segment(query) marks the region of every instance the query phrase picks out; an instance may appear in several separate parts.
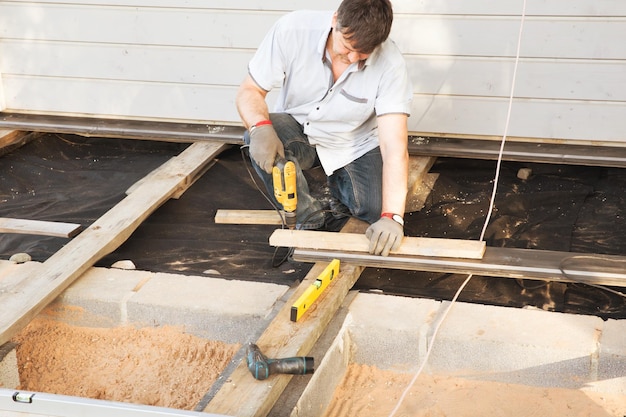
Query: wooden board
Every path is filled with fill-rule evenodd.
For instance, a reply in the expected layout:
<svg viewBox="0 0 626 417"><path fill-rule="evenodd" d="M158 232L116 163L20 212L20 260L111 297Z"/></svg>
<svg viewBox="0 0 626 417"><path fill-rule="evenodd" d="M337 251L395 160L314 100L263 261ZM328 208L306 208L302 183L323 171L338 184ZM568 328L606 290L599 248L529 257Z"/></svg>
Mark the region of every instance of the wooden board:
<svg viewBox="0 0 626 417"><path fill-rule="evenodd" d="M340 266L340 273L332 282L303 319L294 323L290 319L291 306L314 281L328 264L323 262L315 264L289 300L258 340L257 345L268 358L276 358L298 356L306 356L310 351L342 303L348 292L362 272L363 268L345 263ZM252 377L244 359L204 410L208 412L243 417L249 416L262 417L267 415L291 379L292 375L275 375L264 381L258 381ZM342 231L364 232L366 224L351 218ZM315 358L317 365L321 358Z"/></svg>
<svg viewBox="0 0 626 417"><path fill-rule="evenodd" d="M369 240L364 234L348 233L338 233L318 231L277 229L273 232L269 239L270 245L278 247L290 247L308 249L317 249L369 253ZM437 257L476 259L482 259L486 246L485 242L468 240L412 237L404 237L403 243L397 251L391 252L392 254Z"/></svg>
<svg viewBox="0 0 626 417"><path fill-rule="evenodd" d="M0 345L6 342L33 319L42 309L54 299L77 278L97 261L120 246L148 216L173 195L193 182L195 175L220 152L226 145L219 143L202 142L193 144L179 155L162 165L158 175L152 174L152 180L143 184L135 190L65 246L41 264L32 264L27 273L11 274L2 277L0 281L0 304L2 308L0 319Z"/></svg>
<svg viewBox="0 0 626 417"><path fill-rule="evenodd" d="M282 220L279 214L276 210L232 210L218 209L215 216L215 223L220 224L255 224L280 225L282 224Z"/></svg>
<svg viewBox="0 0 626 417"><path fill-rule="evenodd" d="M70 238L75 236L81 231L81 224L33 220L5 218L0 218L0 233L9 233L28 234L61 237Z"/></svg>

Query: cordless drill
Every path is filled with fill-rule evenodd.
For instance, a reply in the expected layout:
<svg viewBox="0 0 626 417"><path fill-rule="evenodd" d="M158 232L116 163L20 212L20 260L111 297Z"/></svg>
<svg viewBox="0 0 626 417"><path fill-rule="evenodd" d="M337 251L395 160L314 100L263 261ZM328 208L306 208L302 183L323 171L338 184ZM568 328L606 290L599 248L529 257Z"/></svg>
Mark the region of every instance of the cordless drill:
<svg viewBox="0 0 626 417"><path fill-rule="evenodd" d="M296 168L294 162L286 160L279 156L273 168L272 173L275 199L283 206L285 217L285 223L289 229L294 229L296 225L296 208L297 204L296 181Z"/></svg>
<svg viewBox="0 0 626 417"><path fill-rule="evenodd" d="M301 375L313 373L314 369L314 357L295 357L279 359L269 359L262 353L256 344L250 343L247 347L246 357L247 361L247 365L249 370L255 379L260 380L266 380L270 375L277 374L284 374Z"/></svg>

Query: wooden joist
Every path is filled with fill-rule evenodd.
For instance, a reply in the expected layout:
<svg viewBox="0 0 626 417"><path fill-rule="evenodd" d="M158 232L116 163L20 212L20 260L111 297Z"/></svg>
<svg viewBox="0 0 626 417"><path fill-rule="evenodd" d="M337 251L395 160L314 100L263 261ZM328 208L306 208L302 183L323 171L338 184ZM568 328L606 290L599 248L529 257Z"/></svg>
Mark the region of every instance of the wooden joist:
<svg viewBox="0 0 626 417"><path fill-rule="evenodd" d="M362 233L339 233L316 231L279 229L274 231L269 240L270 245L278 247L289 247L367 253L369 249L369 239ZM392 254L458 258L477 259L482 258L486 247L485 242L468 240L412 237L404 237L402 244L398 250L391 252Z"/></svg>
<svg viewBox="0 0 626 417"><path fill-rule="evenodd" d="M81 228L80 224L58 222L8 218L0 218L0 233L7 233L28 234L49 236L71 238L75 236L80 232Z"/></svg>
<svg viewBox="0 0 626 417"><path fill-rule="evenodd" d="M203 142L193 144L179 155L161 166L157 174L152 174L151 181L145 182L65 246L41 264L32 263L26 272L10 273L0 278L0 303L2 310L0 317L0 345L8 341L77 278L97 261L120 246L146 218L173 195L188 187L202 168L227 146L220 143Z"/></svg>
<svg viewBox="0 0 626 417"><path fill-rule="evenodd" d="M340 265L340 272L303 318L297 322L291 322L290 317L291 306L314 281L327 265L325 262L315 264L280 312L257 341L259 348L268 358L277 358L307 355L334 315L341 305L347 294L363 271L362 267L344 263ZM253 378L244 359L203 411L241 417L250 416L261 417L267 415L291 379L292 375L274 375L264 381L259 381ZM351 218L341 231L363 232L367 224Z"/></svg>
<svg viewBox="0 0 626 417"><path fill-rule="evenodd" d="M6 154L14 149L19 147L23 145L36 136L30 132L15 130L0 130L0 155Z"/></svg>

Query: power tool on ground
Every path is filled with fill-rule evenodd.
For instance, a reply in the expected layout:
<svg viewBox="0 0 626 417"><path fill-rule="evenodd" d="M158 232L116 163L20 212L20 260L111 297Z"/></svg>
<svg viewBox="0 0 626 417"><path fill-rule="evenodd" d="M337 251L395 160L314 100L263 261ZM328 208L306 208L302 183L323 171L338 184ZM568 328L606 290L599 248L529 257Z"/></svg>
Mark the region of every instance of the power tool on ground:
<svg viewBox="0 0 626 417"><path fill-rule="evenodd" d="M295 229L296 223L297 191L296 193L296 171L295 162L287 160L279 156L272 170L274 193L276 199L283 207L285 218L285 223L289 229Z"/></svg>
<svg viewBox="0 0 626 417"><path fill-rule="evenodd" d="M255 379L260 380L266 380L270 375L277 374L284 374L301 375L313 373L314 369L314 357L296 357L277 359L270 359L265 356L256 344L250 343L247 347L246 357L247 361L247 365L249 370Z"/></svg>

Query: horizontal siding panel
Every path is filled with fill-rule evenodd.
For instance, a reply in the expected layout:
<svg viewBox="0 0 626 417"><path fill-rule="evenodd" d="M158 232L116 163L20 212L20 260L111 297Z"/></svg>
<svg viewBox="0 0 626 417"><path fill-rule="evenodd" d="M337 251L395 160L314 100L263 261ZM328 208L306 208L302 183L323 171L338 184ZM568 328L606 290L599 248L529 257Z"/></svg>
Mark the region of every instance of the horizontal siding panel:
<svg viewBox="0 0 626 417"><path fill-rule="evenodd" d="M514 99L508 136L513 137L561 140L611 142L626 146L626 106L622 103L543 100ZM508 100L476 97L434 96L415 96L408 130L417 134L468 135L500 136L504 134L504 125L508 108Z"/></svg>
<svg viewBox="0 0 626 417"><path fill-rule="evenodd" d="M63 4L30 4L0 3L0 38L84 42L180 46L224 48L256 48L275 21L285 13L279 12L269 12L261 13L257 11L197 10L171 9L70 6Z"/></svg>
<svg viewBox="0 0 626 417"><path fill-rule="evenodd" d="M335 10L340 3L340 0L292 0L288 1L282 0L209 0L160 0L140 1L118 0L82 0L80 1L64 1L63 4L72 5L83 5L100 7L113 6L123 7L160 8L195 9L249 10L260 11L286 11L310 9L311 10ZM58 4L59 0L37 0L37 3L44 4ZM32 0L15 0L10 3L32 3Z"/></svg>
<svg viewBox="0 0 626 417"><path fill-rule="evenodd" d="M97 6L156 7L190 9L215 9L277 11L286 11L307 9L324 10L335 10L340 3L340 0L292 0L288 1L282 0L210 0L152 0L148 2L125 0L84 0L63 3L67 4ZM447 0L392 0L395 14L436 14L459 15L522 15L522 2L518 0L465 0L461 1ZM626 16L626 2L613 0L552 0L528 2L526 12L527 16ZM38 0L37 3L48 4L57 4L59 0ZM18 0L17 3L29 3L29 0Z"/></svg>
<svg viewBox="0 0 626 417"><path fill-rule="evenodd" d="M224 49L131 45L6 40L0 44L0 56L11 57L0 61L0 73L38 76L87 78L138 81L195 84L238 85L247 74L247 65L253 54L253 50Z"/></svg>
<svg viewBox="0 0 626 417"><path fill-rule="evenodd" d="M511 17L426 16L413 16L405 15L396 17L391 36L404 54L417 54L457 56L515 57L520 25L519 19ZM626 39L626 18L579 19L575 18L561 19L536 18L525 20L520 56L538 58L605 59L624 59L626 55L626 42L618 42L617 39Z"/></svg>
<svg viewBox="0 0 626 417"><path fill-rule="evenodd" d="M0 46L0 56L11 57L0 62L0 73L24 76L107 79L111 80L237 86L245 76L248 62L253 54L253 50L240 50L132 45L13 41L5 41ZM626 72L626 61L521 60L518 72L516 96L526 98L552 98L556 99L626 101L626 84L623 79ZM514 63L513 59L492 58L422 56L408 55L407 61L416 93L427 94L460 95L495 97L509 97Z"/></svg>
<svg viewBox="0 0 626 417"><path fill-rule="evenodd" d="M524 98L611 101L626 101L626 84L624 80L626 72L626 61L550 60L522 59L519 64L514 96ZM514 59L495 58L422 56L411 55L406 57L415 92L425 94L459 95L509 98L514 68Z"/></svg>
<svg viewBox="0 0 626 417"><path fill-rule="evenodd" d="M523 1L519 0L501 0L497 1L487 0L464 0L460 1L450 0L392 0L395 13L466 15L507 15L520 16L522 12ZM545 1L528 1L526 7L526 16L626 16L626 2L611 0L547 0Z"/></svg>
<svg viewBox="0 0 626 417"><path fill-rule="evenodd" d="M53 113L72 113L92 115L100 117L129 118L157 118L225 124L241 124L234 102L237 88L202 85L151 83L141 82L121 82L106 80L90 80L5 76L5 90L7 99L11 104L8 110ZM271 93L270 100L274 100L275 93Z"/></svg>
<svg viewBox="0 0 626 417"><path fill-rule="evenodd" d="M256 48L269 28L283 12L276 12L168 9L71 6L62 4L27 4L0 2L0 37L18 39L180 46L224 48ZM520 20L515 17L450 16L430 15L398 15L395 20L392 36L404 53L413 54L475 56L514 56ZM616 42L615 39L626 39L626 18L565 19L529 18L525 24L522 55L526 57L623 59L626 55L626 42Z"/></svg>

